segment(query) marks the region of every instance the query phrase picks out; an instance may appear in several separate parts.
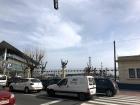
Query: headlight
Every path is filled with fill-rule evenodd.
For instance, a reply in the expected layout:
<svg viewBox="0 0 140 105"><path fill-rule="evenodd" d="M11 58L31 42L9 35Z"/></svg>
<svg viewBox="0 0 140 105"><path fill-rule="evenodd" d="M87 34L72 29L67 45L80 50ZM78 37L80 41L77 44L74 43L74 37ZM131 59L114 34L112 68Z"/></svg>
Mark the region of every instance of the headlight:
<svg viewBox="0 0 140 105"><path fill-rule="evenodd" d="M12 93L10 98L14 98L15 97L14 94L13 95Z"/></svg>

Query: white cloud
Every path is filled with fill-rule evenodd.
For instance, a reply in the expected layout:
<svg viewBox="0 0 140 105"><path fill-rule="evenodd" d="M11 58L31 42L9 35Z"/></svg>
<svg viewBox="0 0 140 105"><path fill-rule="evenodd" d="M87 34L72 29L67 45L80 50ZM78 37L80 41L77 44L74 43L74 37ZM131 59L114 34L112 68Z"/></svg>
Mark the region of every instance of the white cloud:
<svg viewBox="0 0 140 105"><path fill-rule="evenodd" d="M76 65L80 67L86 66L86 63L89 55L94 58L93 64L100 65L101 60L104 65L112 66L113 45L113 41L116 40L117 49L117 53L119 56L124 55L135 54L139 54L140 51L139 46L140 44L138 40L130 40L133 39L138 39L140 33L139 29L140 23L140 1L138 0L77 0L59 0L59 10L54 10L53 5L53 0L21 0L23 1L15 0L12 1L8 0L0 0L0 40L6 40L14 45L19 48L30 47L40 47L49 50L48 54L51 61L50 68L54 61L56 63L55 67L59 67L59 60L63 57L65 57L72 62L69 63L69 67L72 67ZM53 55L49 54L53 52ZM57 58L58 63L57 64L56 60Z"/></svg>
<svg viewBox="0 0 140 105"><path fill-rule="evenodd" d="M43 14L42 12L39 18L38 16L38 24L39 24L37 28L36 32L33 33L33 35L28 36L30 40L36 41L36 42L40 44L40 46L45 46L45 48L54 49L59 49L63 48L72 47L78 46L81 42L82 38L78 32L79 32L80 29L81 31L81 26L78 25L74 23L67 21L63 21L60 14L58 15L51 13L51 11L46 10L46 12L45 10ZM49 14L46 14L47 13Z"/></svg>
<svg viewBox="0 0 140 105"><path fill-rule="evenodd" d="M19 3L24 5L19 5L15 4L15 7L11 8L13 5L10 7L4 3L2 4L4 4L0 10L2 14L0 16L1 21L6 21L10 23L11 21L11 26L10 26L7 24L5 24L6 28L8 26L9 28L7 29L4 27L0 29L2 35L3 35L7 34L11 36L11 39L9 40L14 40L16 36L19 36L15 39L18 39L17 42L20 43L25 46L42 46L43 48L52 49L61 49L65 48L78 46L81 43L82 37L79 33L79 32L82 28L81 26L71 21L67 21L63 20L63 16L58 12L56 13L51 9L45 7L44 5L45 1L39 2L27 1L23 1ZM4 6L5 6L10 9L7 10L5 10ZM5 38L4 38L5 40L7 39ZM39 4L40 6L37 5ZM25 12L24 10L25 7ZM13 28L14 26L14 30ZM23 37L24 35L24 39Z"/></svg>
<svg viewBox="0 0 140 105"><path fill-rule="evenodd" d="M117 52L118 56L122 56L133 55L140 55L140 46L139 48L140 43L140 39L139 35L136 34L132 35L133 34L129 35L128 36L126 39L123 39L119 41L115 44L117 44Z"/></svg>
<svg viewBox="0 0 140 105"><path fill-rule="evenodd" d="M129 10L127 10L125 15L127 16L121 21L126 22L133 23L131 22L135 23L139 21L140 21L140 1L138 0L129 0L128 3L128 8L127 9Z"/></svg>

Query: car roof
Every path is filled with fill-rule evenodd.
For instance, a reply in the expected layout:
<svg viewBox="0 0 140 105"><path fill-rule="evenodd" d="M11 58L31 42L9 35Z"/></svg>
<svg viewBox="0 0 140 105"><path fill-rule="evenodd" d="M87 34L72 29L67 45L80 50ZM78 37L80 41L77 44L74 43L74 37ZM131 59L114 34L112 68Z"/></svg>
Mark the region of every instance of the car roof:
<svg viewBox="0 0 140 105"><path fill-rule="evenodd" d="M89 76L79 75L77 76L68 76L65 78L71 78L75 77L73 78L78 77L76 78L80 77L83 77L94 78L93 76Z"/></svg>
<svg viewBox="0 0 140 105"><path fill-rule="evenodd" d="M29 80L34 79L39 79L37 78L20 78L23 79L31 79Z"/></svg>

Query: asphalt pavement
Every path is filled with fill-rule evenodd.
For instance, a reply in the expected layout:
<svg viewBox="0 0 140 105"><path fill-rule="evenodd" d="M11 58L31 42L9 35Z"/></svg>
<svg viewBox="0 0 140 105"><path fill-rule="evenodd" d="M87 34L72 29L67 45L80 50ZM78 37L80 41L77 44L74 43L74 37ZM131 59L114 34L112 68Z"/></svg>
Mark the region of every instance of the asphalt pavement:
<svg viewBox="0 0 140 105"><path fill-rule="evenodd" d="M16 99L16 105L132 105L132 104L136 105L140 105L140 97L134 94L132 94L132 92L128 91L127 93L128 94L126 94L122 94L126 92L120 91L116 96L112 97L107 97L103 95L99 95L90 100L84 101L79 101L77 97L65 96L56 95L55 97L48 97L45 91L41 91L40 93L35 93L25 94L22 92L14 92ZM130 92L130 93L129 95L128 93Z"/></svg>

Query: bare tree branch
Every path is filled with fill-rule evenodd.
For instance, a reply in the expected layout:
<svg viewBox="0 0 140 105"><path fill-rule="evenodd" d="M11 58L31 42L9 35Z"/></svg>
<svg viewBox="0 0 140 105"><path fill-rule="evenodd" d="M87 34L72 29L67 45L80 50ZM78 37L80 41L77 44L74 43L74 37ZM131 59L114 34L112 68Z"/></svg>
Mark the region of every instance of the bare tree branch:
<svg viewBox="0 0 140 105"><path fill-rule="evenodd" d="M26 48L25 52L26 56L25 54L24 57L26 61L27 66L30 68L31 72L31 76L32 78L34 69L38 67L39 65L40 67L41 61L42 63L44 56L45 58L45 54L43 50L37 49L29 49L27 50Z"/></svg>

